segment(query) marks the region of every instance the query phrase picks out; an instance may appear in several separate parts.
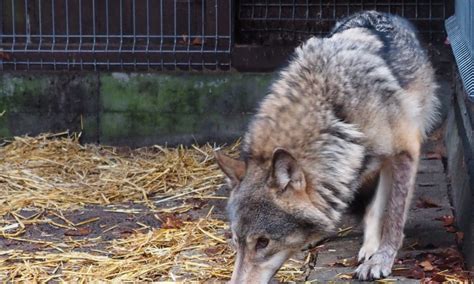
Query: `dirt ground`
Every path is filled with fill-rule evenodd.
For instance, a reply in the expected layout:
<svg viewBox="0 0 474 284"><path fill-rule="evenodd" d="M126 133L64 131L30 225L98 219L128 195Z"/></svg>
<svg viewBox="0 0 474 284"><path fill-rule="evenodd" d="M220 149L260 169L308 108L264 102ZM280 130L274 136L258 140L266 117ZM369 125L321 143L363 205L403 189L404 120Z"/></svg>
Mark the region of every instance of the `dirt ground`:
<svg viewBox="0 0 474 284"><path fill-rule="evenodd" d="M84 281L143 280L173 281L190 280L204 281L215 280L228 280L232 269L233 253L228 244L230 233L226 221L225 205L229 191L226 186L222 186L222 175L219 175L211 195L175 199L157 194L147 195L148 205L133 201L104 204L79 204L72 209L56 210L47 204L36 207L29 204L3 216L0 246L0 279L11 281L42 281L51 282L80 280ZM463 259L457 248L462 240L462 233L457 232L449 199L449 181L446 177L443 162L445 152L441 142L443 133L441 129L434 133L424 148L424 153L419 170L416 191L406 228L406 238L395 267L393 275L386 281L416 282L423 278L425 282L435 283L452 279L467 279L463 269ZM349 281L357 264L354 258L362 242L362 231L357 216L347 215L336 234L316 247L302 252L294 257L289 266L277 278L282 281L314 281L318 282L339 281ZM174 245L180 247L172 256L172 260L165 269L149 272L155 267L160 267L165 260L161 254L153 255L154 250L172 250ZM181 239L185 232L184 240L195 237L194 241L183 246L178 243L163 243L161 238ZM127 267L114 273L100 274L104 269L112 265L109 261L120 261L114 265ZM201 229L202 220L220 221L220 227L211 232L214 225ZM115 149L116 159L133 156L133 151ZM208 244L201 253L194 251L202 242ZM205 272L193 269L193 265L207 267ZM196 228L205 233L195 239L196 231L190 232ZM216 169L212 161L206 161L211 167L210 175ZM0 189L8 190L8 185L0 181ZM16 224L22 224L23 228L9 227ZM94 272L84 272L89 265ZM209 261L216 261L212 265L205 266ZM215 272L220 264L222 269ZM76 258L82 258L78 264ZM47 266L50 262L55 265Z"/></svg>

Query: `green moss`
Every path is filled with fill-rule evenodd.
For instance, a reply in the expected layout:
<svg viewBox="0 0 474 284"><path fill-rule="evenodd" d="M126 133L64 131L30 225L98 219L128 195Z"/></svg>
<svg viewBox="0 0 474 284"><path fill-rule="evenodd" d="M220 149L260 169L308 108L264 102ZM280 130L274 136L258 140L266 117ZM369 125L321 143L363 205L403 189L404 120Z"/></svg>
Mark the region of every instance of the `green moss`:
<svg viewBox="0 0 474 284"><path fill-rule="evenodd" d="M175 113L186 114L203 114L214 111L231 112L238 112L247 110L253 106L266 92L271 76L267 75L253 75L231 74L209 75L198 74L186 75L163 75L159 74L147 75L137 75L118 74L114 75L101 75L101 92L103 108L106 111Z"/></svg>
<svg viewBox="0 0 474 284"><path fill-rule="evenodd" d="M0 119L0 140L4 138L7 138L12 136L12 134L8 126L8 122L7 118L6 113L1 116ZM0 110L0 114L4 111Z"/></svg>
<svg viewBox="0 0 474 284"><path fill-rule="evenodd" d="M50 84L49 80L41 77L39 78L35 77L35 78L27 76L15 77L8 75L2 76L0 92L0 108L8 110L12 112L21 111L27 111L38 105L41 96L47 94L48 94L47 89Z"/></svg>

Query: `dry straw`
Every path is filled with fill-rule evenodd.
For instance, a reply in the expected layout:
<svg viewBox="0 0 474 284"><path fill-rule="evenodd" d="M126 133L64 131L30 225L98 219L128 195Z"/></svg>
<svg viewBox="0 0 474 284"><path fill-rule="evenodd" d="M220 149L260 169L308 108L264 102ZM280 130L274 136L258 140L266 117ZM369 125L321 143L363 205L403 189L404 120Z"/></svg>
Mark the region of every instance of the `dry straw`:
<svg viewBox="0 0 474 284"><path fill-rule="evenodd" d="M65 239L61 242L29 239L23 235L29 226L47 223L55 227L71 230L78 230L80 226L97 221L93 219L76 224L64 217L63 212L89 205L107 206L111 211L135 213L139 210L133 207L125 208L124 203L143 204L152 212L182 213L193 208L185 200L192 198L207 200L217 198L215 192L222 181L222 176L213 159L212 151L216 148L212 145L170 148L157 146L132 150L93 145L80 145L78 136L61 133L56 135L47 134L36 137L17 137L0 148L0 236L14 241L36 245L38 249L32 250L11 249L0 252L0 281L43 282L51 281L64 282L119 281L185 281L228 280L232 270L234 253L227 243L228 228L225 222L214 218L209 214L194 221L184 221L174 228L153 228L147 232L135 233L129 236L111 241L102 241L100 237L93 239ZM292 260L279 272L278 277L284 281L302 280L305 262ZM237 143L225 148L226 153L235 154L239 147ZM61 222L46 218L44 212L55 215ZM102 250L91 249L101 242ZM24 212L34 212L26 217Z"/></svg>

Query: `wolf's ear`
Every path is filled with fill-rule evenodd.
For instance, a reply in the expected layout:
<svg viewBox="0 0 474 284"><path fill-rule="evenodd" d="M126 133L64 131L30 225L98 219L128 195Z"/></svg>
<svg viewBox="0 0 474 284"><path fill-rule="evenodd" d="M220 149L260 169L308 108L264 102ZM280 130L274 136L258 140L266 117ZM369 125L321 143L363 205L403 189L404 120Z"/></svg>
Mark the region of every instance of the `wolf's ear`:
<svg viewBox="0 0 474 284"><path fill-rule="evenodd" d="M303 170L298 164L295 158L286 150L281 148L277 148L273 153L272 164L272 176L273 182L275 182L279 189L284 190L290 189L299 190L305 190L306 186L306 182Z"/></svg>
<svg viewBox="0 0 474 284"><path fill-rule="evenodd" d="M224 154L219 151L215 151L214 154L218 164L222 171L223 171L227 178L228 185L232 188L236 187L241 181L244 178L246 170L246 166L245 162L240 160L234 159Z"/></svg>

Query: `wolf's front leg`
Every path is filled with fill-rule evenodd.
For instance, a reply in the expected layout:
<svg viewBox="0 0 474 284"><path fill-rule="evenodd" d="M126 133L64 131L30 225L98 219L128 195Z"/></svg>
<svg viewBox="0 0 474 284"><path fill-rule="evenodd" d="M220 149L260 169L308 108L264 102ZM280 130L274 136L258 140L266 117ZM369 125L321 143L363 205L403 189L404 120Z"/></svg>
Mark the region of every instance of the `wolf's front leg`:
<svg viewBox="0 0 474 284"><path fill-rule="evenodd" d="M393 179L393 185L387 205L387 210L383 224L382 237L380 245L376 252L367 260L358 267L356 271L358 278L362 280L376 279L388 276L391 272L392 267L399 248L401 247L403 239L403 231L407 213L413 191L418 162L418 153L411 153L404 152L394 157L392 161Z"/></svg>
<svg viewBox="0 0 474 284"><path fill-rule="evenodd" d="M384 211L387 206L387 202L392 188L392 175L391 164L384 163L381 170L375 196L368 208L364 218L364 241L358 255L359 262L369 259L377 250L380 244L382 232L382 226Z"/></svg>

